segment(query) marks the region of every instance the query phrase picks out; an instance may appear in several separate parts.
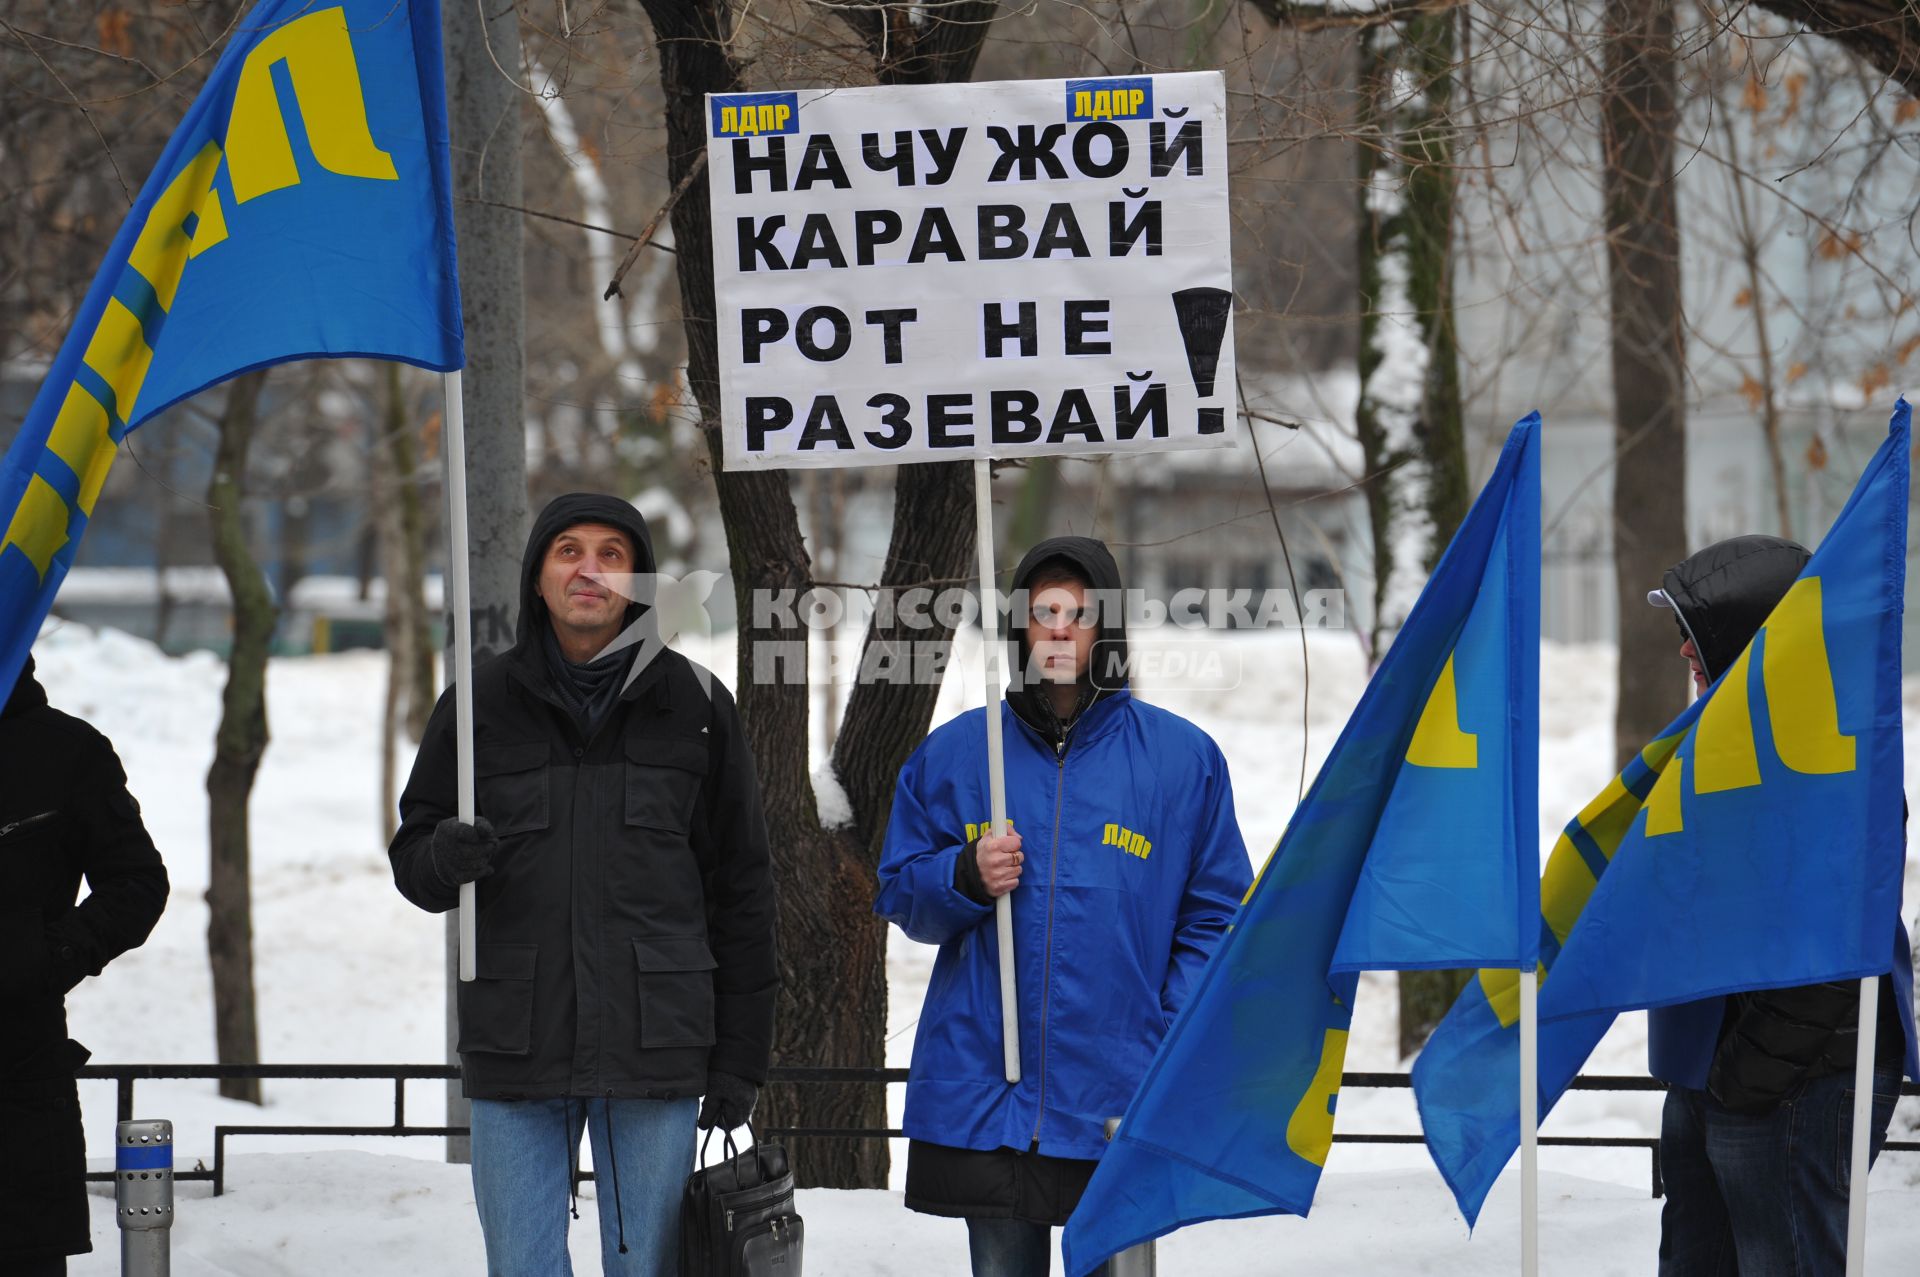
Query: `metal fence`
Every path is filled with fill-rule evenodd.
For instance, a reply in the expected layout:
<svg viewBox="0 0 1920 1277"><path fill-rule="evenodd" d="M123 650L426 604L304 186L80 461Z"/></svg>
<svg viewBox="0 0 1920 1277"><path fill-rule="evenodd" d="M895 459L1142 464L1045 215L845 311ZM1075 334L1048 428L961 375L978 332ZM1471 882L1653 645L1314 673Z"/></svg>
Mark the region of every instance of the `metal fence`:
<svg viewBox="0 0 1920 1277"><path fill-rule="evenodd" d="M458 1068L450 1065L221 1065L121 1064L83 1067L80 1080L112 1080L116 1085L117 1121L132 1120L138 1081L249 1078L267 1080L384 1080L393 1082L392 1123L385 1125L220 1124L214 1127L213 1166L184 1170L175 1165L174 1180L212 1182L215 1196L223 1194L226 1141L237 1136L313 1136L440 1137L468 1135L467 1126L413 1126L406 1121L406 1082L445 1081L457 1078ZM906 1083L910 1072L903 1068L777 1067L770 1071L770 1082L802 1084L886 1084ZM1657 1136L1542 1136L1541 1147L1645 1149L1650 1157L1650 1192L1655 1199L1664 1195ZM770 1138L888 1139L905 1137L899 1128L845 1127L768 1127L757 1132ZM1576 1078L1569 1089L1579 1091L1660 1092L1666 1085L1649 1077L1583 1076ZM1342 1089L1409 1089L1409 1073L1358 1072L1343 1074ZM1334 1143L1419 1145L1425 1142L1420 1134L1335 1131ZM1895 1152L1920 1152L1920 1141L1889 1141L1883 1148ZM112 1181L112 1171L90 1172L88 1180ZM1920 1096L1920 1085L1904 1083L1902 1096Z"/></svg>

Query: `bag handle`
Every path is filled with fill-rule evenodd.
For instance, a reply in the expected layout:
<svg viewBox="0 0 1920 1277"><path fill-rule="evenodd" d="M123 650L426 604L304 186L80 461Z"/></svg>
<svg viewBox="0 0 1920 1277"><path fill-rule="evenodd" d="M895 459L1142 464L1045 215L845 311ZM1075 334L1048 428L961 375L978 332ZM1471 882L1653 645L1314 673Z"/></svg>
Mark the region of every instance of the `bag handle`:
<svg viewBox="0 0 1920 1277"><path fill-rule="evenodd" d="M723 1152L727 1161L732 1162L744 1151L755 1152L754 1166L758 1176L757 1183L741 1187L758 1187L767 1182L767 1176L758 1154L758 1138L749 1121L744 1124L751 1141L746 1150L736 1149L731 1130L723 1131ZM708 1129L699 1149L699 1169L707 1170L707 1154L716 1127Z"/></svg>

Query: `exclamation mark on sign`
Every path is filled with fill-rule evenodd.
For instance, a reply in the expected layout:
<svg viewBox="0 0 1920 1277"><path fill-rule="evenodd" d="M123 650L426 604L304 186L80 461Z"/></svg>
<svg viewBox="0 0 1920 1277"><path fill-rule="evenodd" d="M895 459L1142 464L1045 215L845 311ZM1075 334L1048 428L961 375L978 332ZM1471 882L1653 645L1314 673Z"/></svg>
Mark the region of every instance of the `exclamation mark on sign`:
<svg viewBox="0 0 1920 1277"><path fill-rule="evenodd" d="M1212 396L1220 352L1230 315L1232 296L1228 290L1214 287L1195 287L1172 293L1178 326L1185 346L1190 370L1198 396L1204 399ZM1207 435L1224 433L1224 407L1203 407L1199 409L1198 434Z"/></svg>

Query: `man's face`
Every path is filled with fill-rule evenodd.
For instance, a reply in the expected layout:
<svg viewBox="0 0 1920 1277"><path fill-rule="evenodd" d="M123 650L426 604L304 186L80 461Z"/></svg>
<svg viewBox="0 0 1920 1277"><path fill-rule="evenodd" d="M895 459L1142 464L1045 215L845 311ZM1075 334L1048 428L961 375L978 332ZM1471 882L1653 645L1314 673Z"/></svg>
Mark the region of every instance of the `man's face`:
<svg viewBox="0 0 1920 1277"><path fill-rule="evenodd" d="M1026 634L1033 670L1047 682L1073 683L1087 670L1098 633L1096 618L1087 607L1087 589L1077 582L1055 582L1031 591Z"/></svg>
<svg viewBox="0 0 1920 1277"><path fill-rule="evenodd" d="M609 525L586 523L564 529L549 543L540 571L537 589L548 610L557 633L590 636L605 631L608 642L618 634L629 600L613 588L605 578L620 580L635 571L633 544L626 533Z"/></svg>
<svg viewBox="0 0 1920 1277"><path fill-rule="evenodd" d="M1688 661L1692 678L1698 693L1703 694L1707 691L1710 681L1700 659L1698 650L1693 640L1689 637L1684 641L1679 650L1681 656Z"/></svg>

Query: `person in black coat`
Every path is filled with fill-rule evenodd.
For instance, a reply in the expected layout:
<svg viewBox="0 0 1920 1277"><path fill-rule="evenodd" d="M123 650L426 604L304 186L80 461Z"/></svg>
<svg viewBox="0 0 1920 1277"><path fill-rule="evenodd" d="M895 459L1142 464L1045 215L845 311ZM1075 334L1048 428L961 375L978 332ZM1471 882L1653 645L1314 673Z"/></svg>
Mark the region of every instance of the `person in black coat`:
<svg viewBox="0 0 1920 1277"><path fill-rule="evenodd" d="M679 1195L693 1156L697 1096L699 1126L735 1129L748 1119L769 1065L777 981L770 854L753 761L731 695L707 672L658 643L642 603L654 565L647 525L630 504L604 495L573 494L553 500L536 520L527 546L516 646L474 669L473 708L477 822L457 820L455 712L451 691L436 706L400 803L402 821L389 850L395 881L405 898L433 913L455 908L461 883L477 884L477 978L458 987L458 1041L464 1090L472 1102L472 1170L491 1275L541 1277L566 1270L566 1199L583 1124L591 1136L600 1197L604 1265L609 1275L668 1274L675 1268Z"/></svg>
<svg viewBox="0 0 1920 1277"><path fill-rule="evenodd" d="M1859 981L1834 981L1794 987L1755 990L1651 1012L1650 1054L1655 1074L1669 1083L1660 1148L1665 1191L1659 1271L1663 1277L1711 1277L1738 1272L1836 1274L1844 1268L1853 1081L1858 1044ZM1701 695L1738 660L1812 557L1803 546L1779 538L1749 534L1713 544L1669 570L1647 601L1674 611L1693 682ZM1878 1001L1871 1152L1878 1154L1897 1097L1910 1010L1903 1017L1894 980L1883 976Z"/></svg>
<svg viewBox="0 0 1920 1277"><path fill-rule="evenodd" d="M45 1277L66 1272L65 1257L92 1250L84 1185L85 1153L76 1075L90 1053L66 1034L65 993L122 953L143 943L162 913L168 894L168 878L110 742L87 723L50 707L29 658L0 714L0 917L0 1123L0 1271L15 1277ZM75 904L83 877L89 894Z"/></svg>

